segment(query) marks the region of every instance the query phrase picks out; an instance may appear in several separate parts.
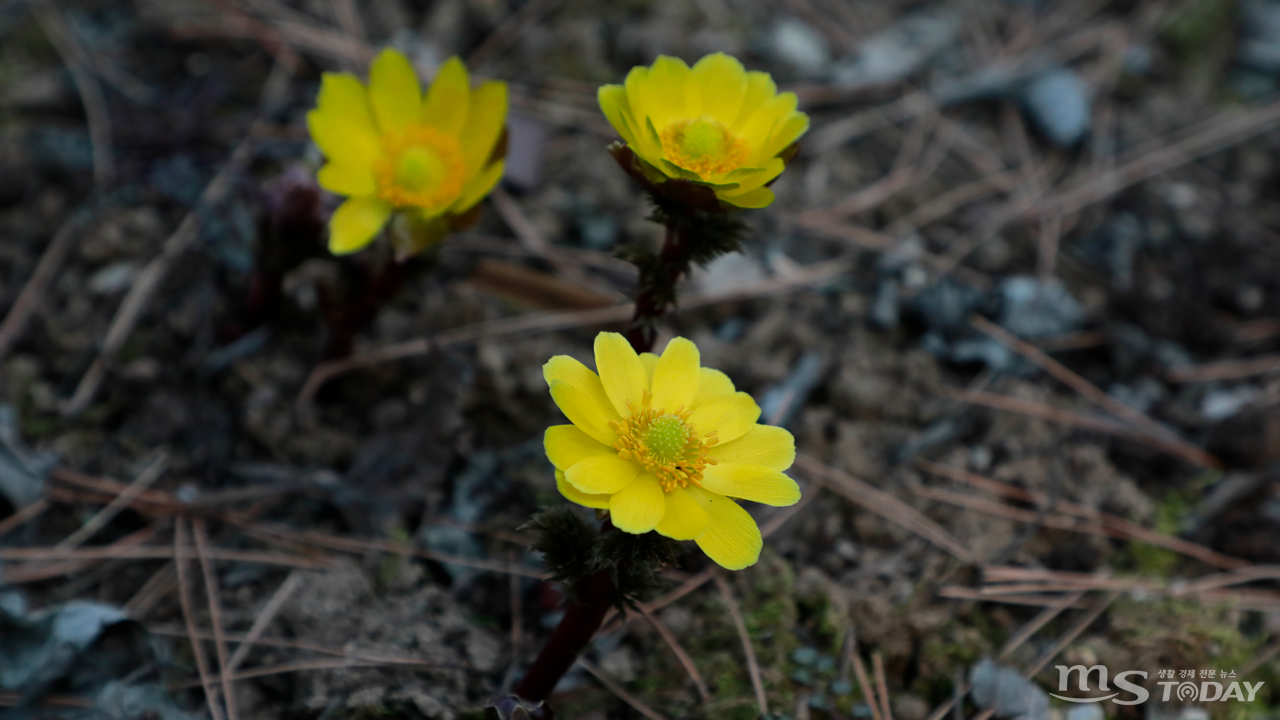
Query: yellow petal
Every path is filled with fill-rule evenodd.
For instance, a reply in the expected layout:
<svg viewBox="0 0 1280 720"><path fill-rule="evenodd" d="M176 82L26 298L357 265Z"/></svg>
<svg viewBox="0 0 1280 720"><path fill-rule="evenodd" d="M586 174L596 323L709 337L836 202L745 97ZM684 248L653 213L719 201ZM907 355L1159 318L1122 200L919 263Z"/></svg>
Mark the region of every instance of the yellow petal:
<svg viewBox="0 0 1280 720"><path fill-rule="evenodd" d="M440 69L432 83L425 98L422 102L420 118L423 123L435 127L448 134L459 135L467 119L470 100L469 75L462 61L456 56L448 59Z"/></svg>
<svg viewBox="0 0 1280 720"><path fill-rule="evenodd" d="M670 56L659 56L652 65L650 81L653 85L653 92L663 98L666 106L676 118L701 116L701 102L691 69L682 59Z"/></svg>
<svg viewBox="0 0 1280 720"><path fill-rule="evenodd" d="M648 96L648 85L649 67L639 66L631 69L625 79L623 85L627 100L627 104L631 117L636 122L632 129L637 133L643 130L645 123L646 115L644 98Z"/></svg>
<svg viewBox="0 0 1280 720"><path fill-rule="evenodd" d="M708 514L709 520L706 530L695 540L700 548L714 561L729 570L739 570L752 565L758 560L763 544L763 540L758 527L753 518L732 500L697 487L689 487L688 492Z"/></svg>
<svg viewBox="0 0 1280 720"><path fill-rule="evenodd" d="M720 442L728 442L736 439L747 433L759 418L760 410L749 394L738 392L731 395L723 396L700 404L693 411L688 422L693 425L699 434L704 437L715 430Z"/></svg>
<svg viewBox="0 0 1280 720"><path fill-rule="evenodd" d="M795 504L801 497L799 488L795 481L781 472L760 466L724 463L706 467L701 484L704 489L719 494L775 506L787 506Z"/></svg>
<svg viewBox="0 0 1280 720"><path fill-rule="evenodd" d="M473 177L484 168L492 154L506 121L508 110L508 90L505 82L487 81L470 93L469 107L466 114L466 122L459 135L468 178Z"/></svg>
<svg viewBox="0 0 1280 720"><path fill-rule="evenodd" d="M700 368L698 389L688 409L693 409L708 401L733 394L735 390L733 383L723 372L709 368Z"/></svg>
<svg viewBox="0 0 1280 720"><path fill-rule="evenodd" d="M391 204L372 196L349 198L336 209L330 221L330 231L329 250L336 255L348 254L357 251L369 244L386 223L392 211Z"/></svg>
<svg viewBox="0 0 1280 720"><path fill-rule="evenodd" d="M660 534L676 540L693 540L700 536L706 529L708 522L708 514L686 490L678 488L666 494L664 516L654 529Z"/></svg>
<svg viewBox="0 0 1280 720"><path fill-rule="evenodd" d="M324 189L340 195L355 196L373 195L376 191L376 184L371 165L343 164L336 161L331 161L322 167L317 174L317 181Z"/></svg>
<svg viewBox="0 0 1280 720"><path fill-rule="evenodd" d="M799 139L808 129L810 124L808 115L797 112L782 120L779 124L775 126L767 142L762 148L759 159L774 158L786 148Z"/></svg>
<svg viewBox="0 0 1280 720"><path fill-rule="evenodd" d="M681 59L661 55L650 68L633 68L626 80L626 92L631 111L639 126L636 131L641 132L646 118L656 130L663 128L673 121L693 116L690 100L692 94L691 71Z"/></svg>
<svg viewBox="0 0 1280 720"><path fill-rule="evenodd" d="M317 108L307 113L307 123L312 138L328 158L345 164L370 166L381 154L381 144L377 128L374 122L365 87L351 74L323 73Z"/></svg>
<svg viewBox="0 0 1280 720"><path fill-rule="evenodd" d="M648 387L652 391L652 384L655 370L658 360L658 356L651 352L639 353L640 359L645 368L649 383Z"/></svg>
<svg viewBox="0 0 1280 720"><path fill-rule="evenodd" d="M406 56L394 49L385 48L375 59L370 69L369 84L369 96L379 128L385 133L400 133L416 121L421 98L420 84L413 68Z"/></svg>
<svg viewBox="0 0 1280 720"><path fill-rule="evenodd" d="M701 114L705 116L710 115L726 125L733 123L736 119L741 108L747 91L748 79L745 69L737 59L723 53L715 53L704 57L695 64L692 72L701 96Z"/></svg>
<svg viewBox="0 0 1280 720"><path fill-rule="evenodd" d="M577 504L596 509L608 509L610 496L606 494L591 494L580 491L566 480L563 472L556 470L555 475L558 489L564 497Z"/></svg>
<svg viewBox="0 0 1280 720"><path fill-rule="evenodd" d="M642 398L644 391L648 389L648 377L644 367L630 343L619 333L602 332L597 335L594 345L595 361L604 389L614 408L621 417L628 417L633 409L638 411L642 406Z"/></svg>
<svg viewBox="0 0 1280 720"><path fill-rule="evenodd" d="M597 92L598 102L606 118L628 145L635 145L636 141L632 128L626 117L631 114L625 86L609 84L600 87Z"/></svg>
<svg viewBox="0 0 1280 720"><path fill-rule="evenodd" d="M723 197L720 199L731 205L742 208L762 208L767 206L775 200L775 196L771 189L764 187L760 187L741 195Z"/></svg>
<svg viewBox="0 0 1280 720"><path fill-rule="evenodd" d="M616 433L608 423L621 420L609 400L597 375L578 361L568 356L554 356L543 367L543 374L549 385L553 399L569 420L593 438L606 445L612 445L617 439Z"/></svg>
<svg viewBox="0 0 1280 720"><path fill-rule="evenodd" d="M628 533L641 534L653 530L664 517L666 506L665 495L655 476L647 472L642 474L623 489L615 493L610 500L609 509L612 522L615 527Z"/></svg>
<svg viewBox="0 0 1280 720"><path fill-rule="evenodd" d="M795 94L790 92L783 92L766 101L750 118L746 120L738 131L739 135L754 149L762 148L767 142L774 129L783 125L786 120L796 113L797 98Z"/></svg>
<svg viewBox="0 0 1280 720"><path fill-rule="evenodd" d="M548 458L558 470L566 470L583 459L601 455L617 455L617 451L592 437L574 425L556 425L548 428L544 434L544 449Z"/></svg>
<svg viewBox="0 0 1280 720"><path fill-rule="evenodd" d="M600 455L583 459L564 471L566 480L577 489L585 493L596 494L613 494L630 486L640 473L641 468L636 462L621 459L616 454L610 455Z"/></svg>
<svg viewBox="0 0 1280 720"><path fill-rule="evenodd" d="M457 215L465 212L473 207L491 192L493 188L502 178L505 166L505 160L498 160L483 169L464 186L461 194L449 209Z"/></svg>
<svg viewBox="0 0 1280 720"><path fill-rule="evenodd" d="M777 94L777 87L769 74L757 71L749 71L747 75L747 87L741 108L730 129L738 133L748 120L752 118L763 105Z"/></svg>
<svg viewBox="0 0 1280 720"><path fill-rule="evenodd" d="M654 369L652 389L653 394L652 407L673 412L678 408L689 409L697 391L700 377L700 355L695 343L681 337L671 339Z"/></svg>
<svg viewBox="0 0 1280 720"><path fill-rule="evenodd" d="M793 464L795 457L795 444L793 435L783 428L765 425L755 425L743 436L733 441L714 445L708 451L708 456L720 463L734 463L759 466L778 471L785 470Z"/></svg>
<svg viewBox="0 0 1280 720"><path fill-rule="evenodd" d="M785 164L781 158L773 157L761 163L762 167L749 169L745 172L738 170L733 171L725 176L724 181L732 181L737 184L737 188L718 194L726 198L743 195L762 186L778 177L785 168Z"/></svg>

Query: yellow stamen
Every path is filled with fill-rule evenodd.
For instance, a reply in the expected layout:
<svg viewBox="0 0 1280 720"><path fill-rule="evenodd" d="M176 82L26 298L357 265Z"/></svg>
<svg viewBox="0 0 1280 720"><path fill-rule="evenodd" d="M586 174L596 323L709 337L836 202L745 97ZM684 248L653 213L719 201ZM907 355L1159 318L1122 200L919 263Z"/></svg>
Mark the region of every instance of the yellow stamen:
<svg viewBox="0 0 1280 720"><path fill-rule="evenodd" d="M664 156L671 162L704 178L738 169L746 162L749 152L747 143L714 118L700 118L680 120L667 125L660 134Z"/></svg>
<svg viewBox="0 0 1280 720"><path fill-rule="evenodd" d="M612 421L611 425L619 437L614 446L621 458L635 461L654 474L665 492L694 485L700 486L703 472L707 465L714 465L716 461L706 456L706 449L717 442L714 431L702 440L688 419L691 413L680 407L674 413L651 408L652 394L645 390L639 410L628 401L630 416L621 421Z"/></svg>
<svg viewBox="0 0 1280 720"><path fill-rule="evenodd" d="M374 174L378 189L377 195L398 208L415 207L431 210L444 209L461 194L465 178L465 163L459 141L456 137L442 133L431 126L411 126L403 133L383 136L383 156L374 163Z"/></svg>

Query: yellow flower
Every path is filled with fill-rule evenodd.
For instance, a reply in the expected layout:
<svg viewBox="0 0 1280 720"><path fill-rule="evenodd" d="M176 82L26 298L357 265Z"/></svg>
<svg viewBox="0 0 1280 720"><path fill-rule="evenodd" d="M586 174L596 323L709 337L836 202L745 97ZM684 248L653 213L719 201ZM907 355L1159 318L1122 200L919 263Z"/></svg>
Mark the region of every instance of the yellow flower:
<svg viewBox="0 0 1280 720"><path fill-rule="evenodd" d="M809 116L796 111L797 99L794 93L779 93L769 74L746 70L737 59L719 52L702 58L691 69L679 58L660 56L651 67L633 67L623 85L605 85L598 90L598 99L605 116L643 163L640 168L651 183L658 184L667 179L685 180L710 188L721 203L746 208L767 207L775 198L767 185L784 170L784 155L809 127Z"/></svg>
<svg viewBox="0 0 1280 720"><path fill-rule="evenodd" d="M756 424L761 410L747 393L735 392L732 382L720 371L701 367L697 345L681 337L670 341L660 358L652 353L637 354L618 333L600 333L594 342L598 375L569 356L555 356L542 368L553 399L573 424L549 427L544 437L545 451L556 469L557 488L572 502L609 511L615 527L635 535L653 530L676 540L694 540L712 560L733 571L756 563L762 546L762 536L752 517L731 498L739 498L776 506L792 505L800 499L798 484L781 472L795 461L794 439L786 429Z"/></svg>
<svg viewBox="0 0 1280 720"><path fill-rule="evenodd" d="M349 73L324 73L316 108L306 115L310 134L329 162L319 171L318 182L327 190L350 197L335 212L331 221L330 250L337 255L354 252L369 244L395 211L424 226L444 226L449 219L463 215L488 194L503 174L500 144L507 112L507 86L501 82L486 82L472 90L466 68L457 57L447 60L424 97L413 67L402 53L386 48L371 65L368 88Z"/></svg>

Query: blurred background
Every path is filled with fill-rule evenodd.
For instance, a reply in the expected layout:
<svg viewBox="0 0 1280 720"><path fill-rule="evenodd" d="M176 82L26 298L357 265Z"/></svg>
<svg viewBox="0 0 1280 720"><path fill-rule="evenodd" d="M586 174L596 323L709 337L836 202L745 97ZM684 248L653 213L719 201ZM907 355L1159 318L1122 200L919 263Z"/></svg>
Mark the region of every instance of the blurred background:
<svg viewBox="0 0 1280 720"><path fill-rule="evenodd" d="M769 536L758 566L723 577L696 551L668 570L669 590L607 625L552 699L560 718L1027 718L1031 720L1280 718L1280 373L1280 3L1267 0L469 0L0 0L0 718L470 718L519 678L559 618L562 589L547 581L519 526L538 508L562 503L541 445L544 428L563 421L547 393L540 365L556 353L589 360L595 332L623 328L636 273L615 251L662 240L646 200L603 149L617 137L596 107L596 88L661 55L733 54L795 93L813 122L769 209L750 212L747 250L694 272L657 342L682 334L797 438L803 502L792 508L749 507ZM320 158L304 126L324 70L363 73L380 46L405 51L425 81L451 54L465 58L474 77L507 80L511 93L507 177L476 225L387 279L374 250L338 260L323 252L323 226L336 202L313 185ZM1153 700L1137 706L1051 702L1061 663L1146 671ZM1157 671L1266 683L1250 702L1161 702Z"/></svg>

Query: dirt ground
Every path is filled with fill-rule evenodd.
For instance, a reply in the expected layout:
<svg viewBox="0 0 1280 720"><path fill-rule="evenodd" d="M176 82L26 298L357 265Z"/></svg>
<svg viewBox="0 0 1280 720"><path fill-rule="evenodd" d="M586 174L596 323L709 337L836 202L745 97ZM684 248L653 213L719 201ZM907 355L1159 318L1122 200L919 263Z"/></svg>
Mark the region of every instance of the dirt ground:
<svg viewBox="0 0 1280 720"><path fill-rule="evenodd" d="M610 310L634 292L635 271L613 252L662 239L644 198L603 149L615 136L596 106L595 89L661 54L732 53L796 93L813 122L769 209L749 212L746 251L696 271L657 343L680 334L796 436L803 501L793 509L749 508L769 534L760 563L718 585L694 545L642 613L611 619L552 699L560 718L786 718L1097 717L1280 719L1280 358L1280 60L1280 7L1263 0L893 0L433 0L0 1L0 621L0 718L475 718L522 674L559 618L561 596L518 528L539 508L562 503L540 438L559 421L540 369L556 353L588 361L595 332L624 326ZM353 338L354 367L335 365L325 312L335 294L361 292L369 261L316 256L288 269L271 313L255 314L252 295L284 201L319 165L304 125L323 71L360 71L383 44L406 51L425 78L455 53L478 75L511 83L508 177L476 226L405 266L403 282ZM1077 706L1050 700L1062 662L1148 671L1154 697L1158 670L1208 670L1264 684L1253 701ZM995 685L973 669L983 657L1034 683ZM747 656L729 607L740 608L753 654ZM385 349L421 338L433 340L390 360Z"/></svg>

